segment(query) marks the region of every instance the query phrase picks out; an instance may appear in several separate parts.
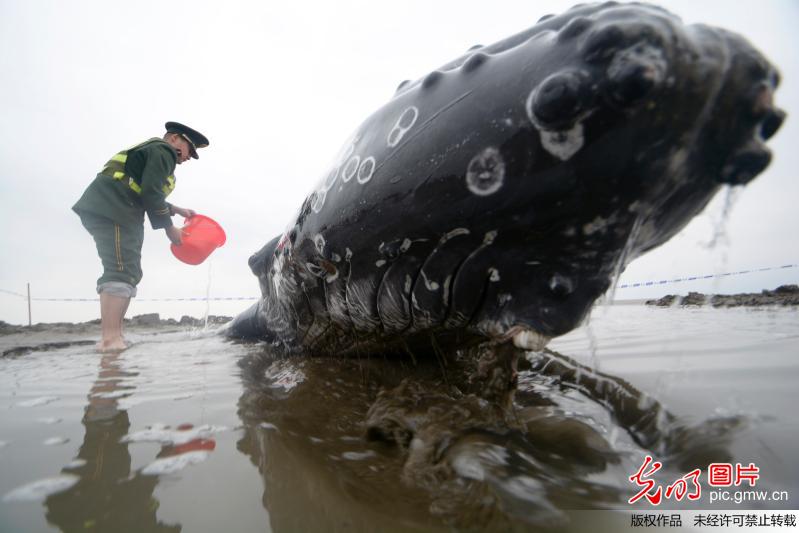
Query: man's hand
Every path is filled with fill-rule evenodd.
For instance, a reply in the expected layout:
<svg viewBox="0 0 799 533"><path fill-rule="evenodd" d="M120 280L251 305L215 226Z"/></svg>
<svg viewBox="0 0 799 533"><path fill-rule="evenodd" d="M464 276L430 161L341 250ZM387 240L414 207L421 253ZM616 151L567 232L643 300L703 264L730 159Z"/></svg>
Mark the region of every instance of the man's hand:
<svg viewBox="0 0 799 533"><path fill-rule="evenodd" d="M178 207L173 205L172 210L174 214L182 216L185 218L190 218L197 214L194 210Z"/></svg>
<svg viewBox="0 0 799 533"><path fill-rule="evenodd" d="M171 226L165 228L166 235L172 243L178 246L182 245L182 232L181 228L175 226Z"/></svg>

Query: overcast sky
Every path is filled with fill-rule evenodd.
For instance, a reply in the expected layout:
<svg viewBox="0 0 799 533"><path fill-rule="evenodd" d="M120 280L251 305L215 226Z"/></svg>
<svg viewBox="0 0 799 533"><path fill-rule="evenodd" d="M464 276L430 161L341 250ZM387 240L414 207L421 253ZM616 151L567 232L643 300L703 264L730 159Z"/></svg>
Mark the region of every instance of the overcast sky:
<svg viewBox="0 0 799 533"><path fill-rule="evenodd" d="M114 2L110 1L0 0L0 290L24 293L28 281L34 297L92 298L100 269L92 241L70 208L109 157L124 147L163 133L164 121L184 122L209 136L211 146L177 170L178 186L169 201L216 218L227 231L228 243L214 254L209 264L192 267L174 260L163 231L146 230L143 257L144 278L128 315L158 311L164 316L203 315L205 303L146 303L143 298L204 297L210 280L211 297L257 296L257 283L247 267L247 256L282 231L349 134L370 114L390 99L400 80L419 78L477 44L486 45L533 25L543 14L564 12L574 2L484 1L323 2L165 1ZM724 194L670 243L630 264L620 284L799 263L797 250L799 153L797 149L799 20L799 2L661 1L687 22L706 22L742 33L782 70L783 82L775 98L791 116L769 144L776 154L770 169L732 198L732 210L724 217ZM691 291L717 292L755 291L798 280L799 269L792 268L709 281L616 291L617 300ZM84 320L98 317L97 304L33 302L33 321ZM24 299L0 291L0 321L27 323L27 308ZM211 303L211 314L233 314L249 306L248 302ZM719 245L707 247L719 230L726 234Z"/></svg>

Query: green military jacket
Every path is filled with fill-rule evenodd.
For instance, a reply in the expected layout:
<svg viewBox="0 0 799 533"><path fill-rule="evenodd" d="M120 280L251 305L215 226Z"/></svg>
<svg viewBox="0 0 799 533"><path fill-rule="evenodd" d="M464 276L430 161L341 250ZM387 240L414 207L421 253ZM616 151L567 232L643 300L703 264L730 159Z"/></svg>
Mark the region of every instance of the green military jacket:
<svg viewBox="0 0 799 533"><path fill-rule="evenodd" d="M174 189L175 179L173 174L177 163L177 153L168 143L159 138L153 138L114 155L87 188L72 209L79 214L86 212L106 217L123 226L142 225L145 211L154 230L172 226L170 211L171 207L166 201L166 197Z"/></svg>

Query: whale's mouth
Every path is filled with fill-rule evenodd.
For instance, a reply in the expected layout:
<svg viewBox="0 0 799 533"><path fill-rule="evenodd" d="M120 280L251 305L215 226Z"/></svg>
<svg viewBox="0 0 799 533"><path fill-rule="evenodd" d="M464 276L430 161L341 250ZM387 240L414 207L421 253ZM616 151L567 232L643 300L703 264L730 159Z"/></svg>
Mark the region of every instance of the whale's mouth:
<svg viewBox="0 0 799 533"><path fill-rule="evenodd" d="M515 326L511 329L512 333L512 341L515 347L529 351L540 351L544 349L551 339L551 338L531 329L521 326Z"/></svg>

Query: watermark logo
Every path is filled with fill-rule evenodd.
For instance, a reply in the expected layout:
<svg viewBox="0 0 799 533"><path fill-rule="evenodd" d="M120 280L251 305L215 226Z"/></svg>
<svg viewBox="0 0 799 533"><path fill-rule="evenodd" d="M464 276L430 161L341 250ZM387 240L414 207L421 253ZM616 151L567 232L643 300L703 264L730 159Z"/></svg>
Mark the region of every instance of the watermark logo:
<svg viewBox="0 0 799 533"><path fill-rule="evenodd" d="M678 478L663 488L652 476L662 468L662 463L647 455L637 472L628 479L639 488L638 492L628 500L629 505L645 498L651 505L658 506L665 498L681 502L684 498L690 501L701 499L702 487L700 480L703 471L698 468ZM760 476L760 470L753 462L747 465L726 463L711 463L707 468L707 483L710 487L717 488L734 486L738 487L747 482L749 487L755 487ZM710 492L710 501L733 501L737 502L746 500L787 501L788 497L785 491L770 493L763 491L751 491L755 497L744 498L748 492L736 492L734 497L731 497L729 491L718 490Z"/></svg>
<svg viewBox="0 0 799 533"><path fill-rule="evenodd" d="M744 480L748 481L751 487L755 487L759 476L760 469L751 462L746 468L737 462L733 470L733 465L729 463L713 463L708 466L708 482L710 486L717 487L728 487L734 484L737 488Z"/></svg>
<svg viewBox="0 0 799 533"><path fill-rule="evenodd" d="M701 474L701 469L696 469L676 480L665 488L665 492L651 476L662 468L662 463L653 460L651 456L647 455L643 463L637 472L629 477L630 481L636 484L641 490L627 501L632 504L643 498L647 499L652 505L659 506L665 494L666 499L673 498L677 501L681 501L685 496L689 500L698 500L701 496L701 486L698 481Z"/></svg>

